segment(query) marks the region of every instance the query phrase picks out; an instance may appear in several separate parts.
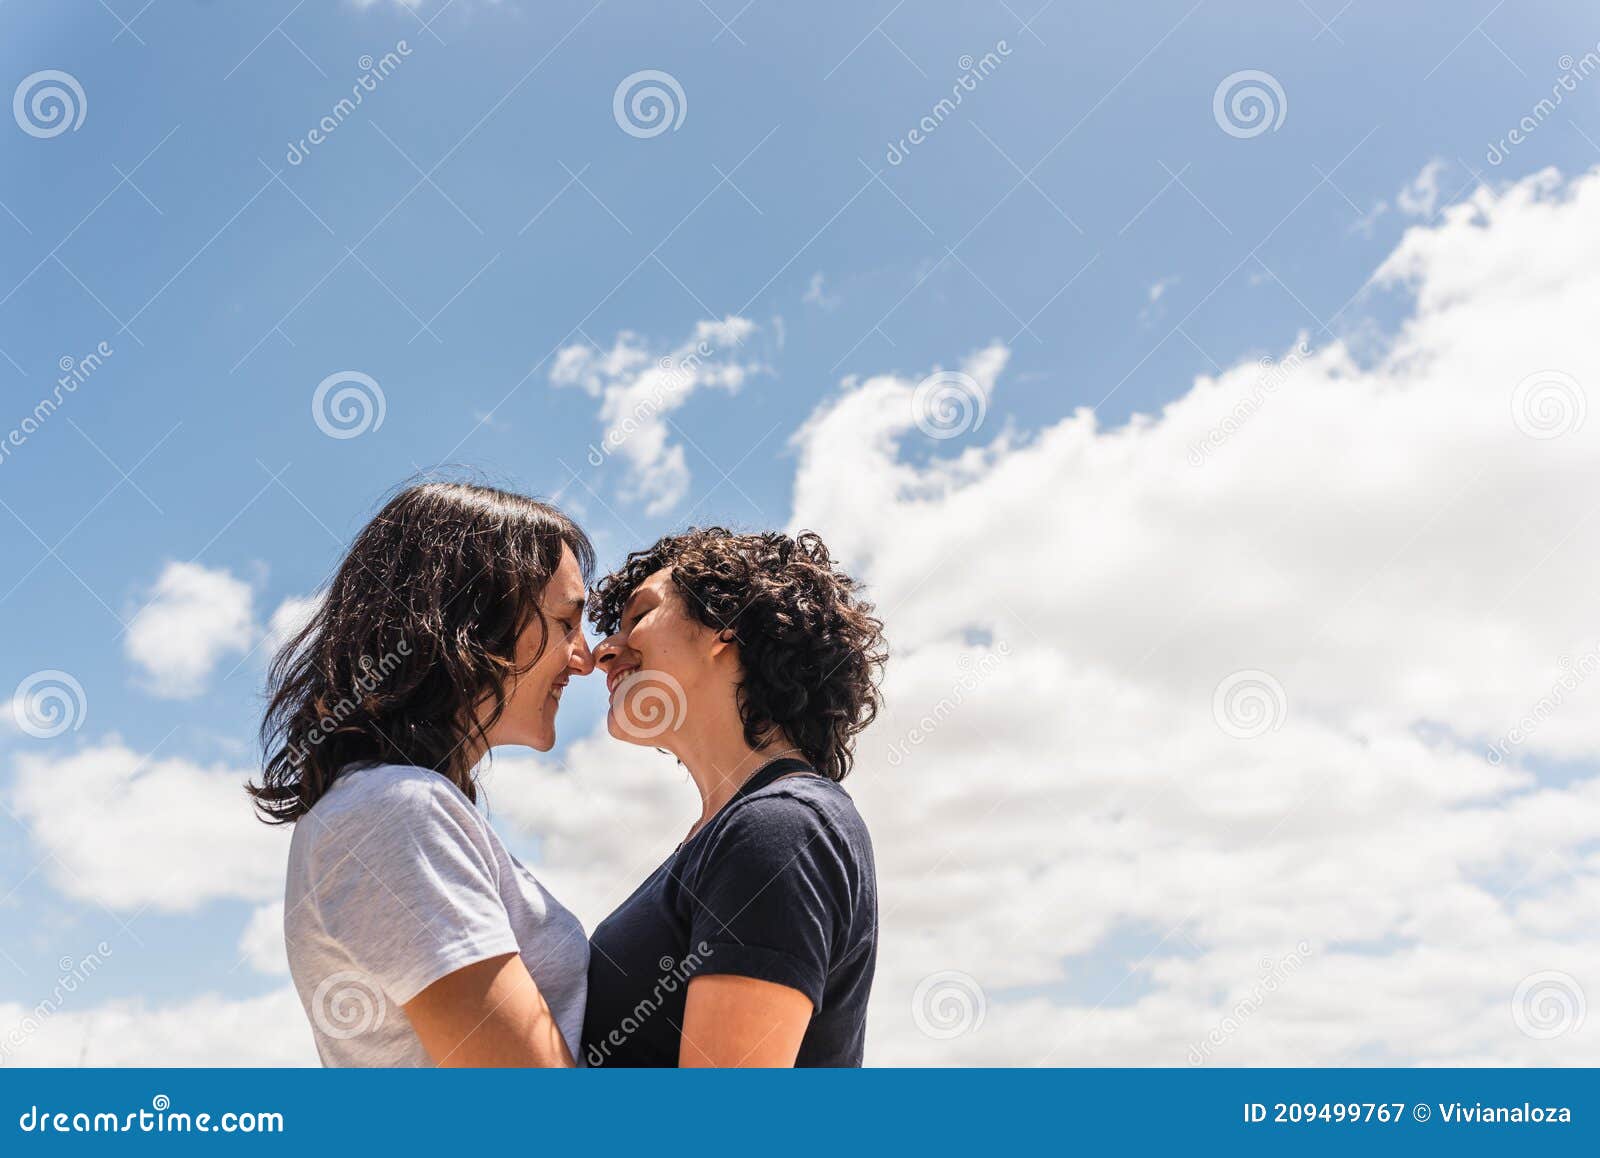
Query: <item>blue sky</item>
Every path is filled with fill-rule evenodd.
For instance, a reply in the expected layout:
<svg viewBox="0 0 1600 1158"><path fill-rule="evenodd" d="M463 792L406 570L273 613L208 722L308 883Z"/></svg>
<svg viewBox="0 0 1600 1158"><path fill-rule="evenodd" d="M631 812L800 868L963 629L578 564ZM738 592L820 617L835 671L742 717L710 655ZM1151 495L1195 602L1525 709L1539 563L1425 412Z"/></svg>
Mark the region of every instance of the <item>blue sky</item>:
<svg viewBox="0 0 1600 1158"><path fill-rule="evenodd" d="M1392 327L1406 305L1365 285L1402 237L1484 182L1507 185L1549 166L1577 175L1600 159L1599 89L1582 89L1496 166L1485 154L1600 37L1581 3L1374 5L1162 2L1091 8L1039 1L857 5L566 3L222 3L10 0L0 6L0 74L10 86L45 68L75 77L87 105L81 126L51 137L0 131L0 427L13 427L53 390L61 359L114 350L65 404L0 463L5 555L0 688L47 668L71 672L87 696L82 728L56 741L0 734L0 787L13 757L119 736L132 750L248 769L260 699L262 649L225 653L194 696L160 696L127 654L126 631L169 562L189 561L247 582L258 627L283 600L313 593L383 494L411 474L450 464L563 501L595 535L605 564L687 519L782 527L795 511L796 433L847 376L923 375L998 340L1011 352L982 437L908 450L922 464L1009 431L1019 440L1088 406L1106 428L1161 411L1202 376L1288 348L1303 330L1314 347ZM3 818L0 999L31 1004L66 945L116 939L120 959L93 997L172 1001L201 990L247 999L277 985L236 964L248 901L215 899L178 913L107 908L65 894L22 821ZM556 352L632 333L653 355L679 348L699 322L734 315L755 324L738 356L751 368L737 392L699 388L672 417L692 481L684 499L656 513L627 495L626 466L585 457L602 430L592 396L550 382ZM338 371L361 371L382 388L383 424L351 439L329 438L312 418L313 390ZM618 82L646 68L670 73L684 93L681 125L648 138L623 132L612 112ZM1283 92L1281 125L1248 138L1221 131L1212 102L1222 78L1248 68L1269 72ZM898 164L885 153L950 93L964 65L1005 42L998 65ZM286 156L381 56L408 51L351 115L295 164ZM602 700L589 688L563 712L563 745L591 731ZM1436 188L1404 191L1433 162Z"/></svg>

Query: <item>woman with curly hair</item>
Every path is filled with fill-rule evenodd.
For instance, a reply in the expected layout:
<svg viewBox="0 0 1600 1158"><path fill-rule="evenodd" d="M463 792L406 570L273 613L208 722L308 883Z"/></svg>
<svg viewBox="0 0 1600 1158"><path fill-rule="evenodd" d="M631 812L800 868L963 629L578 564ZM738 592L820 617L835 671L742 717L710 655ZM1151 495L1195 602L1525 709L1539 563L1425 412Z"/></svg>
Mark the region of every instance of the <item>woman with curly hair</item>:
<svg viewBox="0 0 1600 1158"><path fill-rule="evenodd" d="M284 926L290 970L324 1064L332 1066L572 1066L583 1016L589 948L581 925L506 848L478 809L474 770L492 745L552 748L559 704L568 679L594 670L581 625L593 552L585 533L553 506L517 494L469 484L426 483L399 492L357 536L309 624L281 649L272 664L262 736L267 758L261 782L248 787L264 820L295 825L288 858Z"/></svg>
<svg viewBox="0 0 1600 1158"><path fill-rule="evenodd" d="M851 768L853 740L879 709L877 677L886 657L881 624L816 534L738 534L715 526L665 537L600 582L591 617L606 638L593 650L610 694L607 729L618 740L666 749L686 767L700 794L700 814L677 849L593 932L582 1058L589 1066L858 1066L863 1056L867 999L875 967L878 921L874 861L869 835L842 781Z"/></svg>

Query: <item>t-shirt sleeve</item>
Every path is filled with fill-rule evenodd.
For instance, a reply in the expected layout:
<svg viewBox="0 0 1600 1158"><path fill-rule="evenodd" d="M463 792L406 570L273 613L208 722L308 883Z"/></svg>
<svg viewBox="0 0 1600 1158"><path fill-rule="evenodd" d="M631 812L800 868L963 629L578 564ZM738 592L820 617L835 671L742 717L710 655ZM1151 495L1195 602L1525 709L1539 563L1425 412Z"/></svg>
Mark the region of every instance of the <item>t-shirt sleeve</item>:
<svg viewBox="0 0 1600 1158"><path fill-rule="evenodd" d="M324 930L350 960L398 1004L405 1004L435 981L472 963L519 950L499 889L495 858L480 815L445 783L427 785L410 782L395 786L390 795L318 834L322 847L313 895ZM314 810L299 823L316 823Z"/></svg>
<svg viewBox="0 0 1600 1158"><path fill-rule="evenodd" d="M785 985L803 992L820 1012L832 952L851 920L850 870L845 846L823 815L803 800L785 795L752 798L737 805L714 839L693 887L690 942L704 959L696 973L741 975Z"/></svg>

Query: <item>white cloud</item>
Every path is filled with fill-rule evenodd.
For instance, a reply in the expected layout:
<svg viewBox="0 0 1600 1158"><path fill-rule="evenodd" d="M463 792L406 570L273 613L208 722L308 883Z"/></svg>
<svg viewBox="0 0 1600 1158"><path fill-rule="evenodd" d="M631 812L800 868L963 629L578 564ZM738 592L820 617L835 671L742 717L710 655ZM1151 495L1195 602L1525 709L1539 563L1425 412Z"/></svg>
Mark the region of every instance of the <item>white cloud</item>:
<svg viewBox="0 0 1600 1158"><path fill-rule="evenodd" d="M1436 159L1427 163L1417 176L1399 191L1396 198L1398 208L1406 214L1430 219L1437 210L1441 190L1439 181L1445 167L1445 162Z"/></svg>
<svg viewBox="0 0 1600 1158"><path fill-rule="evenodd" d="M1348 228L1348 232L1368 238L1372 237L1377 223L1390 209L1387 200L1379 199L1370 209L1355 220Z"/></svg>
<svg viewBox="0 0 1600 1158"><path fill-rule="evenodd" d="M850 787L873 827L882 890L883 942L868 1044L873 1063L1184 1063L1212 1029L1239 1024L1207 1052L1212 1064L1412 1062L1593 1063L1600 1059L1600 1018L1547 1040L1520 1031L1511 1003L1526 978L1561 970L1598 998L1600 678L1582 683L1497 765L1485 747L1534 710L1571 661L1600 647L1590 610L1600 539L1586 530L1600 486L1600 421L1552 439L1529 436L1530 414L1512 412L1520 381L1555 368L1592 391L1600 378L1588 312L1600 295L1600 174L1563 186L1549 174L1448 209L1436 228L1411 230L1376 280L1413 286L1417 308L1382 357L1364 365L1339 343L1285 355L1268 373L1252 358L1194 385L1160 413L1105 430L1087 408L1030 435L930 444L918 430L916 378L886 375L846 383L799 433L793 525L814 528L868 581L890 628L888 710L862 741ZM666 854L694 815L695 795L669 761L594 737L572 747L561 772L537 756L506 763L492 793L500 818L542 838L541 874L593 924ZM964 972L984 991L983 1027L945 1040L920 1032L911 1001L927 977ZM1287 698L1279 728L1242 740L1250 720L1215 717L1218 685L1242 670L1265 671ZM996 344L963 363L978 395L1002 389L1008 350ZM1305 943L1305 963L1252 1006L1263 968ZM1583 774L1541 781L1538 760L1576 761Z"/></svg>
<svg viewBox="0 0 1600 1158"><path fill-rule="evenodd" d="M258 907L252 913L240 939L239 946L240 956L259 972L287 976L289 971L284 931L284 902L276 901Z"/></svg>
<svg viewBox="0 0 1600 1158"><path fill-rule="evenodd" d="M807 289L801 298L804 303L816 305L825 310L832 310L840 304L840 298L836 295L828 295L824 288L824 274L819 271L812 274Z"/></svg>
<svg viewBox="0 0 1600 1158"><path fill-rule="evenodd" d="M252 592L250 586L224 569L210 569L195 563L170 562L162 571L145 606L138 612L125 635L124 648L127 657L145 671L151 692L164 698L191 698L202 693L217 665L226 655L247 652L257 634L252 619Z"/></svg>
<svg viewBox="0 0 1600 1158"><path fill-rule="evenodd" d="M306 1018L293 987L285 987L255 998L236 1000L209 993L174 1004L153 1007L144 1001L115 1000L81 1008L69 1004L52 1011L15 1003L0 1003L0 1038L10 1043L12 1031L21 1040L5 1053L6 1063L27 1066L239 1066L313 1066L319 1064ZM92 994L94 978L84 986Z"/></svg>
<svg viewBox="0 0 1600 1158"><path fill-rule="evenodd" d="M556 386L577 386L600 401L599 416L605 431L589 451L590 464L599 467L615 456L624 462L628 476L621 489L624 498L644 503L647 514L661 514L675 507L688 492L691 477L683 445L672 440L665 416L682 406L695 391L709 386L735 393L761 365L739 358L739 345L757 329L749 319L731 316L720 321L699 321L691 338L669 352L655 357L635 333L622 332L609 352L578 344L560 349L549 377Z"/></svg>
<svg viewBox="0 0 1600 1158"><path fill-rule="evenodd" d="M64 756L23 751L15 755L9 806L26 825L35 846L49 857L46 870L63 893L115 909L184 911L219 897L264 902L281 894L288 836L255 820L242 786L254 770L222 766L205 767L182 758L146 757L112 737Z"/></svg>
<svg viewBox="0 0 1600 1158"><path fill-rule="evenodd" d="M793 525L816 528L872 587L893 646L885 714L862 740L850 787L873 828L882 892L883 940L868 1043L872 1063L1185 1063L1210 1031L1227 1026L1212 1064L1600 1062L1600 1017L1548 1039L1520 1029L1562 1004L1512 1006L1527 980L1560 973L1599 1000L1600 678L1575 679L1599 644L1590 609L1600 547L1591 519L1600 483L1600 420L1545 438L1600 381L1589 312L1600 291L1600 173L1565 184L1549 173L1446 209L1436 226L1409 231L1376 280L1413 287L1416 307L1387 350L1367 364L1336 342L1280 358L1270 379L1252 358L1193 386L1160 412L1105 430L1087 408L1035 432L930 444L918 429L916 378L887 375L846 382L799 433ZM540 875L591 927L666 855L697 812L693 788L667 758L594 735L551 758L500 758L487 785L494 821L540 837ZM215 1011L231 1040L191 1005L124 1016L128 1033L149 1035L140 1061L213 1052L227 1060L273 1060L304 1021L289 990ZM951 970L971 976L987 1006L982 1027L947 1039L922 1033L911 1004L925 978ZM1279 728L1240 740L1250 721L1215 718L1217 687L1240 670L1264 671L1285 693ZM996 344L962 364L978 394L1003 398L1007 349ZM74 803L42 766L34 770L33 825ZM59 817L51 850L92 849L104 831ZM1262 975L1305 943L1304 963L1254 1002ZM1496 765L1484 751L1525 717L1538 724ZM135 847L76 866L103 879ZM278 876L227 863L212 877ZM148 845L185 845L163 828ZM182 797L188 773L158 794ZM221 804L187 823L215 824Z"/></svg>
<svg viewBox="0 0 1600 1158"><path fill-rule="evenodd" d="M323 594L319 593L308 596L291 596L284 599L271 615L261 649L269 659L304 627L321 606Z"/></svg>

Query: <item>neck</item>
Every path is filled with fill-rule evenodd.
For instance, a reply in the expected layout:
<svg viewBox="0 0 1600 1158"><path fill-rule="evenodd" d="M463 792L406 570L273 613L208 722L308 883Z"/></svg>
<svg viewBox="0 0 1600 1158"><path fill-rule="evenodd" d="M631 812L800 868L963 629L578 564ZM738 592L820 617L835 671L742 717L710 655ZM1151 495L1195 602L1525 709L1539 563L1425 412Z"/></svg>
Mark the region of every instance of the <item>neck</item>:
<svg viewBox="0 0 1600 1158"><path fill-rule="evenodd" d="M703 824L732 799L737 792L759 768L777 758L800 755L791 742L781 731L775 731L761 746L752 746L745 740L741 724L735 722L735 726L720 728L708 733L692 736L679 735L680 742L675 753L688 770L701 796L702 808L699 824Z"/></svg>

